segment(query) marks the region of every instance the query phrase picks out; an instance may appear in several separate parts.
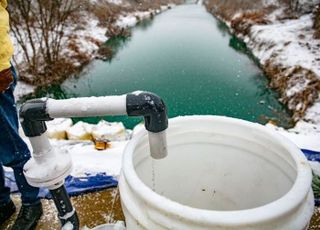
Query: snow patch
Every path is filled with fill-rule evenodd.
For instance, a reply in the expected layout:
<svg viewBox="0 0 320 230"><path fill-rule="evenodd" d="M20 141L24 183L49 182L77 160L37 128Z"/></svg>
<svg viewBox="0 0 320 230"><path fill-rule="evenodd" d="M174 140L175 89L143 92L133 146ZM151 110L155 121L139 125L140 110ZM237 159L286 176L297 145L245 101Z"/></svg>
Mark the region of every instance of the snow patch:
<svg viewBox="0 0 320 230"><path fill-rule="evenodd" d="M320 55L320 51L319 47L320 43L319 40L313 39L314 30L312 28L313 24L312 13L301 17L295 20L289 20L282 22L277 22L273 24L265 25L256 25L251 27L250 38L247 46L252 50L254 55L261 60L262 65L268 60L272 58L275 62L287 67L298 66L308 69L320 76L320 59L318 58Z"/></svg>
<svg viewBox="0 0 320 230"><path fill-rule="evenodd" d="M72 223L68 221L67 223L62 226L61 230L73 230L74 228L72 227L74 227Z"/></svg>
<svg viewBox="0 0 320 230"><path fill-rule="evenodd" d="M18 100L25 95L29 94L33 92L34 92L35 88L35 87L24 82L20 81L19 80L14 91L14 98L15 96L16 100Z"/></svg>
<svg viewBox="0 0 320 230"><path fill-rule="evenodd" d="M99 151L95 149L93 142L89 141L81 141L59 140L51 140L52 145L56 151L68 151L71 156L73 164L73 169L70 175L77 177L86 176L89 174L94 175L98 173L105 173L111 176L118 177L120 173L122 162L122 155L125 147L128 141L114 142L110 142L110 148L103 150Z"/></svg>
<svg viewBox="0 0 320 230"><path fill-rule="evenodd" d="M267 124L266 126L274 130L278 133L284 136L290 140L298 147L301 149L306 149L320 152L320 132L316 133L311 128L309 123L303 122L299 122L296 127L288 130L286 130L280 127L275 126L271 124Z"/></svg>

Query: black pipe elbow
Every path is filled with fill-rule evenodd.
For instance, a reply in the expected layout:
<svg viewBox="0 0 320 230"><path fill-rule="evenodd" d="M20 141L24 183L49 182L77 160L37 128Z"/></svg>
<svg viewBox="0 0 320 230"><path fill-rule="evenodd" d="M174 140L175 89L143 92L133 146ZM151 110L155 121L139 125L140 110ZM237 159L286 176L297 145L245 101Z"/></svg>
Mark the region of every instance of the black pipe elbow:
<svg viewBox="0 0 320 230"><path fill-rule="evenodd" d="M20 109L19 114L21 120L21 124L23 129L26 136L29 137L39 136L44 133L47 129L45 122L45 121L52 120L46 111L46 102L45 100L37 99L33 99L35 100L30 100L23 104Z"/></svg>
<svg viewBox="0 0 320 230"><path fill-rule="evenodd" d="M168 128L168 119L166 106L161 98L155 94L148 92L143 92L139 93L133 93L127 94L126 101L126 108L128 116L143 116L145 121L145 126L148 131L156 133L160 132Z"/></svg>

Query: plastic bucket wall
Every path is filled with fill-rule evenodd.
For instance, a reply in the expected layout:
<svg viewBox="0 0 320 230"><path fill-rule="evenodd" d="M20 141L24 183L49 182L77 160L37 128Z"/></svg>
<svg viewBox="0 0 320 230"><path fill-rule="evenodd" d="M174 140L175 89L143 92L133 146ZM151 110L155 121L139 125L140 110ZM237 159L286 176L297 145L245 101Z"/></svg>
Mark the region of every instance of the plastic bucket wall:
<svg viewBox="0 0 320 230"><path fill-rule="evenodd" d="M213 116L188 116L170 119L167 133L168 149L168 156L161 160L153 160L150 156L146 130L140 130L128 144L125 150L122 169L119 184L122 205L126 220L127 229L131 230L140 229L193 229L281 229L300 230L306 228L312 215L314 206L313 195L311 188L311 170L306 159L297 147L286 139L263 126L237 119Z"/></svg>

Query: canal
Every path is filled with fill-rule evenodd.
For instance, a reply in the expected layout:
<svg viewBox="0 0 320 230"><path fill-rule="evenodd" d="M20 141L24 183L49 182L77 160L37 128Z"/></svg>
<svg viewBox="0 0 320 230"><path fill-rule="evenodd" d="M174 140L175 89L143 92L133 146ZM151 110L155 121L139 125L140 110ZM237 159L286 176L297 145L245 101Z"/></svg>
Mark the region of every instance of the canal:
<svg viewBox="0 0 320 230"><path fill-rule="evenodd" d="M116 52L111 61L94 60L79 76L67 80L59 87L52 87L49 91L56 91L52 95L64 98L90 96L117 95L138 90L144 90L153 92L161 96L167 104L170 117L194 114L208 114L230 116L264 124L271 119L281 126L287 127L291 116L278 101L278 95L268 87L268 81L266 77L250 55L241 41L229 34L225 25L207 13L203 6L196 4L186 4L174 8L157 16L152 20L145 21L132 30L132 37L126 40L116 39L108 42ZM123 121L127 127L131 128L140 120L124 117L106 118L111 121ZM100 118L84 119L90 122L97 122Z"/></svg>

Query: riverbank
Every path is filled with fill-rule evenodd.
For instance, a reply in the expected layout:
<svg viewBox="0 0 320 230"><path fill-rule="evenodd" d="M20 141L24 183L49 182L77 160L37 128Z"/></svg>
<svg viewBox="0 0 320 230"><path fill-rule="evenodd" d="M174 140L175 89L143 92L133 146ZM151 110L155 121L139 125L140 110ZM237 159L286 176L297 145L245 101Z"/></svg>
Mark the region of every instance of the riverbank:
<svg viewBox="0 0 320 230"><path fill-rule="evenodd" d="M17 27L21 31L20 38L14 30L11 35L14 44L15 50L13 61L19 72L20 80L16 92L18 98L26 94L33 92L36 87L44 87L54 84L60 84L66 79L78 73L95 58L104 59L108 59L112 53L111 48L104 45L107 40L113 37L122 36L130 36L130 28L145 19L149 19L183 1L179 0L149 1L147 0L139 2L124 0L93 0L73 4L79 4L78 9L64 22L61 40L59 46L58 61L49 64L46 56L40 52L43 48L42 31L38 31L36 28L37 24L28 25L31 31L36 30L30 37L26 33L24 21L20 22ZM37 65L35 68L30 60L34 60ZM25 43L22 43L21 37L25 37ZM47 35L54 38L54 34Z"/></svg>
<svg viewBox="0 0 320 230"><path fill-rule="evenodd" d="M280 94L280 101L286 105L293 113L293 118L297 125L292 129L288 130L289 134L298 134L312 136L317 135L320 139L320 101L319 97L320 85L320 40L318 39L319 29L319 10L318 1L312 1L306 5L297 0L297 5L293 6L281 0L271 1L267 1L263 0L252 3L246 3L243 1L231 1L209 0L204 2L208 12L226 23L231 33L235 35L244 41L247 47L259 61L261 67L269 78L271 87L277 90Z"/></svg>

